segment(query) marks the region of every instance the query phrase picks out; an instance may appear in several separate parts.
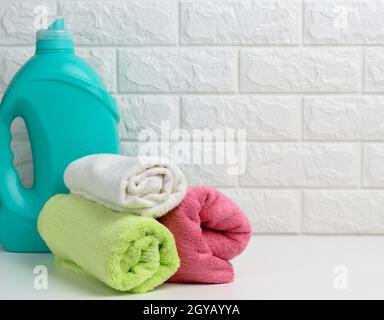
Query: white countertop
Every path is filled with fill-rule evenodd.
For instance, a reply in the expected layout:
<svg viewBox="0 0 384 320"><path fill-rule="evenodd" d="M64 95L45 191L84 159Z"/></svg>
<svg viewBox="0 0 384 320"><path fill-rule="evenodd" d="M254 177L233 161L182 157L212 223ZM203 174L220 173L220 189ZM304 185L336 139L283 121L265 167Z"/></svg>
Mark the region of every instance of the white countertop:
<svg viewBox="0 0 384 320"><path fill-rule="evenodd" d="M245 253L234 261L236 276L235 283L222 285L200 285L166 284L149 293L137 295L117 293L95 279L75 274L56 268L51 254L17 254L0 251L0 299L303 299L384 299L384 236L297 236L255 235ZM33 270L36 265L45 265L48 270L48 290L36 290L33 285L35 275ZM345 284L348 279L348 290L336 290L334 286L335 278L337 283ZM347 270L347 278L341 273Z"/></svg>

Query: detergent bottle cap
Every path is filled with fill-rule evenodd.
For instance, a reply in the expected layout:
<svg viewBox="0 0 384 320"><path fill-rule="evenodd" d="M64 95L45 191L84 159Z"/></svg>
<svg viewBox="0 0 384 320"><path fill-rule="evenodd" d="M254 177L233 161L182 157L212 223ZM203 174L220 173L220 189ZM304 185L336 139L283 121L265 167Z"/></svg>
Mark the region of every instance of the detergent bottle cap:
<svg viewBox="0 0 384 320"><path fill-rule="evenodd" d="M38 52L55 51L53 50L68 51L73 52L73 40L71 32L65 28L64 18L59 17L46 29L41 30L37 31L36 36L36 51Z"/></svg>

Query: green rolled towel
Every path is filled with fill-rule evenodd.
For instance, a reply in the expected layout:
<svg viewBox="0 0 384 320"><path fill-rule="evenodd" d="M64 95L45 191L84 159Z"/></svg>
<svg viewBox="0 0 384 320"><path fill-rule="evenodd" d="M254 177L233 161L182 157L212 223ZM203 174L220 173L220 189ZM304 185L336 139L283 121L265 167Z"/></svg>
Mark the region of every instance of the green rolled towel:
<svg viewBox="0 0 384 320"><path fill-rule="evenodd" d="M169 230L153 218L138 216L133 214L116 212L76 195L57 195L49 200L40 214L38 222L38 227L40 234L56 257L58 263L73 271L89 273L113 288L120 291L135 293L142 293L153 289L163 283L176 272L179 266L179 260L175 243L173 236Z"/></svg>

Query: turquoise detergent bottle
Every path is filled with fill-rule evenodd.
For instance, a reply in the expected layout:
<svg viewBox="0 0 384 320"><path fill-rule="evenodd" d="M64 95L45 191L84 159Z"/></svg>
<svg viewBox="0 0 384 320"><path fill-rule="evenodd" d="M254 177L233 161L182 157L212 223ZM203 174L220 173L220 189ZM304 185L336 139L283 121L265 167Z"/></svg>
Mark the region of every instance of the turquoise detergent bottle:
<svg viewBox="0 0 384 320"><path fill-rule="evenodd" d="M74 54L73 41L69 32L64 27L64 20L60 17L46 30L37 31L36 53L17 73L6 91L0 106L0 242L6 251L17 252L50 252L37 232L37 217L45 202L52 196L58 193L67 193L63 180L63 173L69 163L76 159L90 154L103 153L119 153L120 149L117 126L119 119L119 113L115 101L108 93L95 72L87 63ZM34 176L34 185L29 189L24 188L13 165L13 154L10 147L11 141L10 126L16 117L23 117L29 134L33 156Z"/></svg>

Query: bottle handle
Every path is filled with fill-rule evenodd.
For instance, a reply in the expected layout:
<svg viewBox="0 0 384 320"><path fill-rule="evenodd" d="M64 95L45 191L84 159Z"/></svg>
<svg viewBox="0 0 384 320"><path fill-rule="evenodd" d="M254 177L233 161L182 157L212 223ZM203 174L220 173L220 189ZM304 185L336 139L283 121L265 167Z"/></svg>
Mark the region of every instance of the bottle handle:
<svg viewBox="0 0 384 320"><path fill-rule="evenodd" d="M0 148L1 152L0 161L0 203L9 210L20 213L22 215L26 206L28 195L25 188L21 184L19 176L13 164L13 158L14 156L11 147L11 142L12 138L11 131L11 125L14 119L13 117L6 116L0 119ZM30 219L25 214L24 218Z"/></svg>

